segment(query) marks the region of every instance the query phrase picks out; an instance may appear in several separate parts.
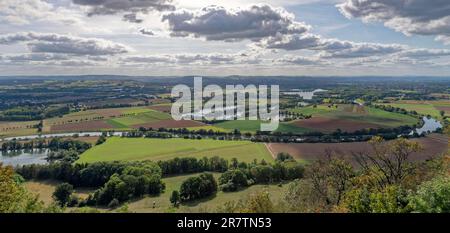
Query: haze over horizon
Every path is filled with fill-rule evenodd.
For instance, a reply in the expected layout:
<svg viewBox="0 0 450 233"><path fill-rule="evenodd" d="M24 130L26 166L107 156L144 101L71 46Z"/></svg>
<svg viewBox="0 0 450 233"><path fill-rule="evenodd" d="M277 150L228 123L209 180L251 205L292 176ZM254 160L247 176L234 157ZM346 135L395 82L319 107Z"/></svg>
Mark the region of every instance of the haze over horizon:
<svg viewBox="0 0 450 233"><path fill-rule="evenodd" d="M106 74L140 76L186 76L191 75L218 76L238 75L259 76L283 75L292 76L447 76L450 72L450 1L404 0L255 0L200 0L196 1L180 0L107 0L99 1L77 0L24 0L19 3L13 0L1 0L0 5L0 75L34 75L38 76L55 75L102 75Z"/></svg>

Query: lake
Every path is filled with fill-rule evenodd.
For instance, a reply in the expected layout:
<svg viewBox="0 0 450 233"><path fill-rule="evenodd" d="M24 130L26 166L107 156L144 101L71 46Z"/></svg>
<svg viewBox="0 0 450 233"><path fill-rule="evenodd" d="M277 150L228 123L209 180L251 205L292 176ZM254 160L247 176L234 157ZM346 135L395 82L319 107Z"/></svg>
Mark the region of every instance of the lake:
<svg viewBox="0 0 450 233"><path fill-rule="evenodd" d="M46 159L49 152L49 150L45 149L36 149L32 150L25 150L15 151L1 152L0 155L0 162L4 165L19 166L23 165L36 164L46 164L48 163Z"/></svg>
<svg viewBox="0 0 450 233"><path fill-rule="evenodd" d="M306 92L308 91L301 91L297 89L293 89L292 91L284 92L281 94L290 95L298 95L304 99L305 100L311 100L314 96L316 93L321 92L325 92L328 90L320 89L315 89L317 90Z"/></svg>
<svg viewBox="0 0 450 233"><path fill-rule="evenodd" d="M424 124L423 125L421 128L417 128L416 131L419 135L422 134L430 132L433 132L437 130L438 129L443 127L441 123L437 120L432 118L423 117Z"/></svg>

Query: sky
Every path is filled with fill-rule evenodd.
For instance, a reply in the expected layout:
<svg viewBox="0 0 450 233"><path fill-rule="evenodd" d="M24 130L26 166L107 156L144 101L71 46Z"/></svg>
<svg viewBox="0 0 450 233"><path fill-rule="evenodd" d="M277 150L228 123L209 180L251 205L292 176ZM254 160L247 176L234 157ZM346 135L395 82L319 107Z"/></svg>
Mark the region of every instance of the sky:
<svg viewBox="0 0 450 233"><path fill-rule="evenodd" d="M103 74L155 76L212 75L216 76L235 75L274 75L351 76L377 75L394 76L408 75L421 76L447 76L450 72L450 0L444 0L194 0L0 0L0 75L70 75Z"/></svg>

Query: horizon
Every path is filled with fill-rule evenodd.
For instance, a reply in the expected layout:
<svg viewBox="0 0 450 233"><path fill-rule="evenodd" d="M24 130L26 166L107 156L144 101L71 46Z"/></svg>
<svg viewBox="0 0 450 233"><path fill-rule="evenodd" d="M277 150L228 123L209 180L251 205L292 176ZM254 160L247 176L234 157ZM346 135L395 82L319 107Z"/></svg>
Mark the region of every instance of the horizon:
<svg viewBox="0 0 450 233"><path fill-rule="evenodd" d="M422 0L400 1L402 7L395 3L378 0L359 1L347 0L243 1L207 0L193 2L185 0L146 0L139 4L132 1L107 1L95 2L76 0L27 0L19 5L13 0L3 0L0 4L0 70L6 76L91 75L101 75L110 74L132 76L190 76L198 73L204 76L229 76L250 74L255 76L446 76L450 71L450 52L449 11L450 3L443 1L428 3Z"/></svg>

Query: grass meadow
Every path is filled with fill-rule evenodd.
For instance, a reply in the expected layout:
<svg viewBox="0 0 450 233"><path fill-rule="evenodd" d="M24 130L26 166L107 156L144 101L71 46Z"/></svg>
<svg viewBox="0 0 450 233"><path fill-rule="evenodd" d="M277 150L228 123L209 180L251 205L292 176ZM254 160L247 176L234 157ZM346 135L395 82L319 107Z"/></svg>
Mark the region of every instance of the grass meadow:
<svg viewBox="0 0 450 233"><path fill-rule="evenodd" d="M94 147L82 154L77 162L80 163L86 163L102 161L117 161L121 160L125 161L146 160L150 160L155 161L172 159L176 157L195 157L197 158L218 156L229 160L236 157L239 161L248 162L252 162L255 158L259 161L263 159L267 161L274 160L264 144L260 143L255 143L248 141L226 141L207 139L198 140L177 138L173 139L126 138L112 137L102 144Z"/></svg>

